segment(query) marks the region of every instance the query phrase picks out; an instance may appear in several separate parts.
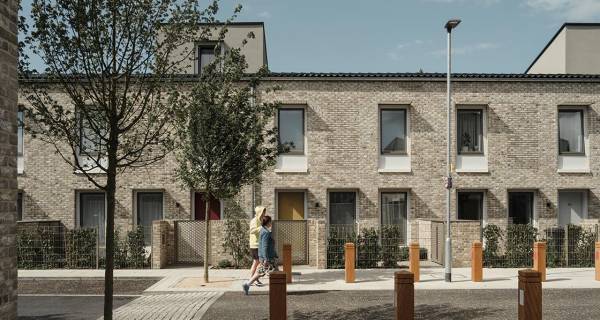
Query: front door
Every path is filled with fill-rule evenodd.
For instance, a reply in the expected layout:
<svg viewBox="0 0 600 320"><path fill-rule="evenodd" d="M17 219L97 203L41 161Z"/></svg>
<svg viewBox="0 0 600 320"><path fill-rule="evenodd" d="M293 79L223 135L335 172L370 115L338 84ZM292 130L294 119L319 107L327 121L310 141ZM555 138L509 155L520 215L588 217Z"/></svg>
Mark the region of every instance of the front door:
<svg viewBox="0 0 600 320"><path fill-rule="evenodd" d="M585 205L585 193L580 191L559 191L559 225L563 226L569 224L580 224L585 217L584 215Z"/></svg>
<svg viewBox="0 0 600 320"><path fill-rule="evenodd" d="M278 220L304 220L305 214L304 215L305 203L305 192L278 192L278 202L277 206L278 216Z"/></svg>
<svg viewBox="0 0 600 320"><path fill-rule="evenodd" d="M204 221L205 219L205 209L206 207L205 194L201 192L196 192L195 195L194 206L195 220L199 220ZM211 220L220 220L221 216L221 212L220 201L214 197L210 199L209 218Z"/></svg>

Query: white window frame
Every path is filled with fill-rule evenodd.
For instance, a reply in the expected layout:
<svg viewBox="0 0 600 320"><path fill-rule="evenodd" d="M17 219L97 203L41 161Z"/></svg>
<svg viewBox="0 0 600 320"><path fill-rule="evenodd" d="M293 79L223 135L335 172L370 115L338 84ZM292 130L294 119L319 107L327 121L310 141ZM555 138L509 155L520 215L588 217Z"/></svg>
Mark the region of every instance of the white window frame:
<svg viewBox="0 0 600 320"><path fill-rule="evenodd" d="M279 106L277 112L275 119L275 124L279 125L279 111L283 109L303 109L304 146L304 150L302 154L287 154L289 153L280 154L277 158L277 162L274 171L276 173L307 173L308 171L309 143L308 145L308 105L304 104L285 104ZM279 135L277 138L279 144Z"/></svg>
<svg viewBox="0 0 600 320"><path fill-rule="evenodd" d="M456 157L456 172L485 173L489 172L488 165L489 142L487 137L488 135L488 120L489 106L485 104L457 104L454 109L454 116L455 122L453 131L455 132L454 147L454 153ZM458 110L482 110L482 124L483 138L482 136L483 151L474 153L458 153Z"/></svg>
<svg viewBox="0 0 600 320"><path fill-rule="evenodd" d="M282 193L303 193L304 211L304 215L303 219L306 220L308 219L308 193L306 189L276 189L275 192L275 211L274 213L275 219L279 220L278 211L279 199L279 195Z"/></svg>
<svg viewBox="0 0 600 320"><path fill-rule="evenodd" d="M559 105L556 111L556 128L557 166L557 172L562 173L590 173L590 164L589 153L590 148L588 126L587 122L589 117L588 113L589 105L578 105ZM561 153L559 144L560 142L560 127L559 120L560 122L559 113L564 110L581 111L582 115L583 137L583 153Z"/></svg>
<svg viewBox="0 0 600 320"><path fill-rule="evenodd" d="M410 104L389 104L379 104L377 110L377 118L378 136L377 140L378 144L377 148L378 152L378 173L406 173L411 172L411 155L412 151L411 144L412 146L411 134L411 123L410 119L411 115ZM383 110L395 110L393 109L404 110L405 112L405 152L401 153L383 153L382 146L382 133L383 131L381 114Z"/></svg>

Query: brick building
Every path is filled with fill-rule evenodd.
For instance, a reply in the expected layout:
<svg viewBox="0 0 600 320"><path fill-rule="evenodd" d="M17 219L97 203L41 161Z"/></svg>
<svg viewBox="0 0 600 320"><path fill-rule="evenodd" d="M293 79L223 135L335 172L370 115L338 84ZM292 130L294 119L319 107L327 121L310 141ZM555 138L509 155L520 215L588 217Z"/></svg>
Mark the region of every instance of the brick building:
<svg viewBox="0 0 600 320"><path fill-rule="evenodd" d="M294 142L291 152L280 156L276 167L265 173L262 185L246 186L237 199L217 201L211 211L212 219L223 219L229 210L240 210L249 214L255 204L262 203L276 219L307 221L308 255L310 264L324 266L328 225L357 225L361 228L392 224L402 226L404 241L417 240L430 249L432 223L443 218L445 210L446 122L446 97L445 74L409 73L272 73L258 88L259 100L282 102L276 120L282 141ZM600 75L565 74L454 74L452 159L454 182L451 198L452 217L457 222L454 233L455 263L466 262L471 241L480 237L481 225L519 223L541 227L560 224L598 223L600 216L600 181L596 177L600 172ZM51 147L24 134L19 160L19 206L22 219L59 219L68 228L90 226L88 216L103 217L103 198L86 179L55 156ZM116 225L127 230L138 224L150 225L153 219L199 219L203 202L198 191L182 189L174 177L175 159L171 155L161 162L143 169L127 172L118 178ZM202 46L198 46L194 66L202 65ZM192 83L196 78L192 75L182 75L182 81ZM265 94L265 89L278 85L281 89ZM266 51L258 51L264 58L252 60L266 62ZM22 82L23 86L35 85L44 79L31 82ZM264 33L262 23L253 25ZM60 102L62 93L53 92Z"/></svg>
<svg viewBox="0 0 600 320"><path fill-rule="evenodd" d="M16 226L16 210L15 201L17 197L16 163L17 141L17 59L18 55L17 40L17 12L20 4L15 0L0 2L0 319L16 319L17 314L17 275L15 242Z"/></svg>

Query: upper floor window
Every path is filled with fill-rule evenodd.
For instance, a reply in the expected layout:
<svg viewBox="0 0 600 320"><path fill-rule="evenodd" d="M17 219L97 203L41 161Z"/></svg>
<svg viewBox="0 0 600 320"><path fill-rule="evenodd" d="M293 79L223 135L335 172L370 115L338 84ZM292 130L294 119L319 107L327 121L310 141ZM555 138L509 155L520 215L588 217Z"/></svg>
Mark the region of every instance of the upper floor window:
<svg viewBox="0 0 600 320"><path fill-rule="evenodd" d="M202 46L198 46L198 74L201 74L204 68L215 60L215 45L204 45Z"/></svg>
<svg viewBox="0 0 600 320"><path fill-rule="evenodd" d="M101 150L102 138L101 133L105 133L101 126L103 126L102 119L98 119L98 121L94 121L90 119L92 110L88 110L86 116L82 116L82 112L80 109L79 120L79 154L89 156L95 156L99 154Z"/></svg>
<svg viewBox="0 0 600 320"><path fill-rule="evenodd" d="M24 142L24 114L22 110L19 110L17 114L18 120L18 148L17 153L18 151L18 156L23 156Z"/></svg>
<svg viewBox="0 0 600 320"><path fill-rule="evenodd" d="M304 141L305 137L304 130L304 108L280 108L278 111L278 121L279 143L288 147L289 149L288 154L304 155Z"/></svg>
<svg viewBox="0 0 600 320"><path fill-rule="evenodd" d="M459 109L457 112L457 140L458 152L459 154L478 153L483 153L483 109Z"/></svg>
<svg viewBox="0 0 600 320"><path fill-rule="evenodd" d="M406 124L406 109L380 109L380 137L381 147L380 145L381 154L405 154L407 149L406 144L407 127Z"/></svg>
<svg viewBox="0 0 600 320"><path fill-rule="evenodd" d="M559 121L559 154L582 154L585 152L584 147L584 122L583 110L571 109L563 109L558 111Z"/></svg>

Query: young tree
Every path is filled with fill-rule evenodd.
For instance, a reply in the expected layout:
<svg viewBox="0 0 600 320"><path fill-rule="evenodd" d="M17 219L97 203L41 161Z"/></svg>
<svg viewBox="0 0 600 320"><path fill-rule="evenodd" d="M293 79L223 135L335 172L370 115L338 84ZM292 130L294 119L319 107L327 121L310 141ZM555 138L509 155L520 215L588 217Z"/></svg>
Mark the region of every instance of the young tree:
<svg viewBox="0 0 600 320"><path fill-rule="evenodd" d="M127 170L160 161L170 150L173 144L172 115L180 97L175 76L191 59L190 54L181 54L179 50L194 52L186 45L209 38L214 28L200 27L199 23L215 23L219 4L215 0L205 9L200 9L197 0L33 0L31 13L32 27L24 43L31 54L39 57L45 65L43 79L47 86L42 86L30 70L24 70L28 64L21 63L28 119L32 122L28 127L33 136L52 145L59 156L106 195L106 258L104 319L112 319L112 313L115 195L117 176ZM27 80L32 76L34 83Z"/></svg>
<svg viewBox="0 0 600 320"><path fill-rule="evenodd" d="M184 186L193 190L203 190L205 195L205 224L204 281L209 282L208 270L210 231L209 209L211 199L233 198L239 192L242 186L258 181L263 171L275 164L277 156L281 150L277 142L277 132L275 127L271 126L276 109L276 103L265 103L255 104L256 93L255 89L267 69L263 69L253 76L244 74L248 64L239 49L230 49L222 55L217 46L215 60L203 69L199 81L195 83L184 103L178 108L177 119L178 144L176 151L178 162L177 176Z"/></svg>

